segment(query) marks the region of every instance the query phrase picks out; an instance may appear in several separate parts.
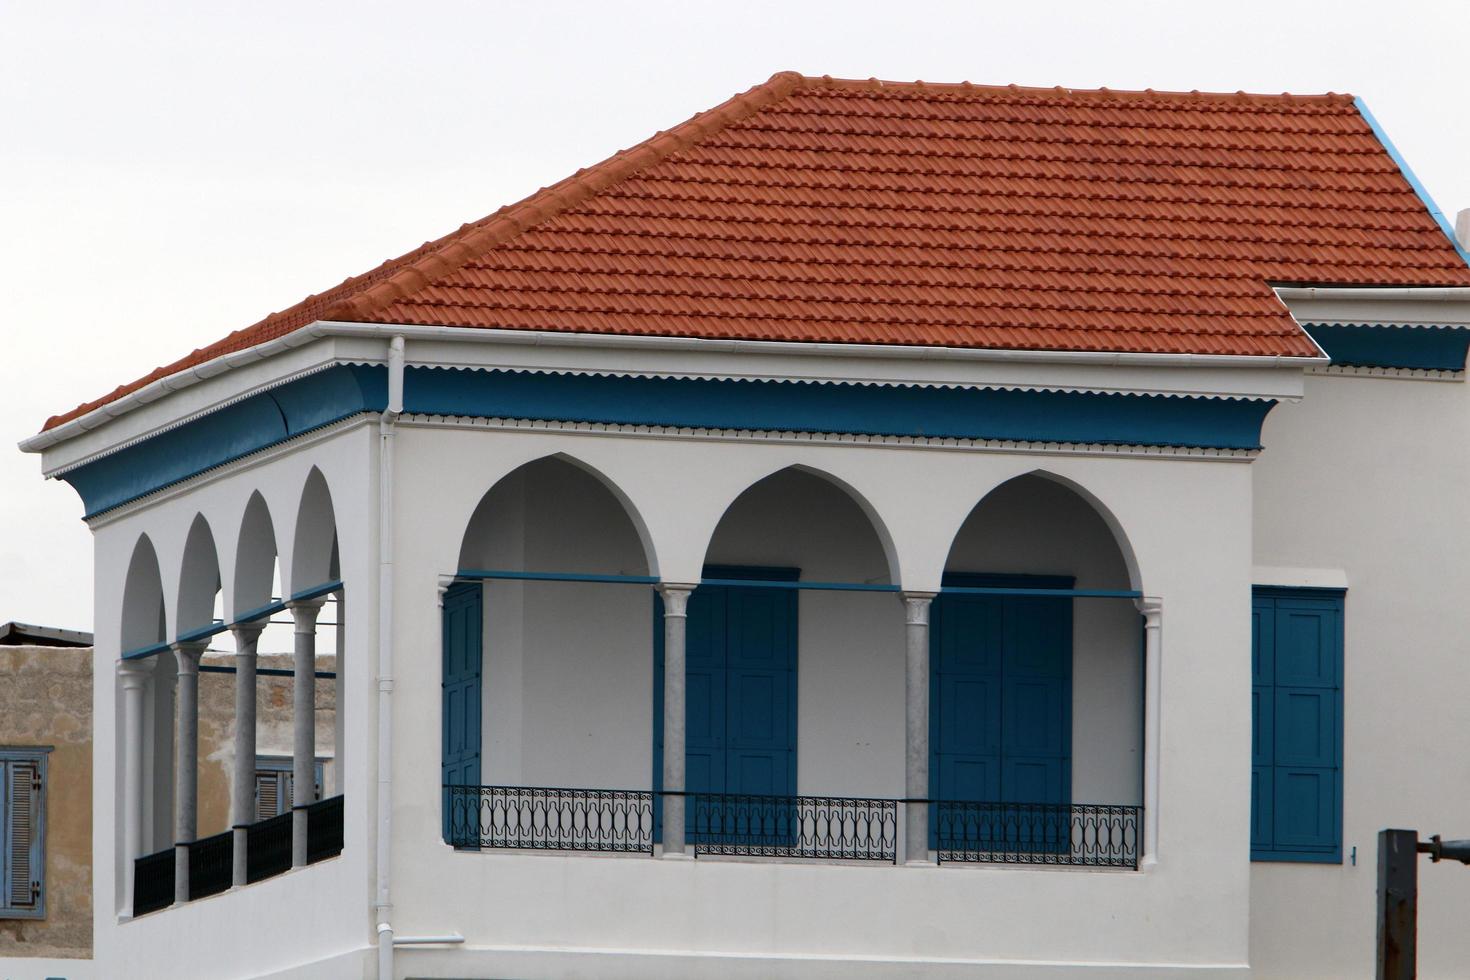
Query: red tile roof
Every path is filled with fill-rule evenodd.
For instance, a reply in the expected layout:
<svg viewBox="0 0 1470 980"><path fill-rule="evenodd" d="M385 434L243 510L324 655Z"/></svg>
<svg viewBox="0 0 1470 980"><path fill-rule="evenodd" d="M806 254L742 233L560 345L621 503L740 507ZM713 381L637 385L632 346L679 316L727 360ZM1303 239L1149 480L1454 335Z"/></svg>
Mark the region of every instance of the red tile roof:
<svg viewBox="0 0 1470 980"><path fill-rule="evenodd" d="M707 338L1050 350L1313 356L1316 350L1267 284L1470 286L1470 272L1350 97L1097 91L837 80L783 73L706 113L482 219L48 421L48 429L167 375L290 332L317 320Z"/></svg>

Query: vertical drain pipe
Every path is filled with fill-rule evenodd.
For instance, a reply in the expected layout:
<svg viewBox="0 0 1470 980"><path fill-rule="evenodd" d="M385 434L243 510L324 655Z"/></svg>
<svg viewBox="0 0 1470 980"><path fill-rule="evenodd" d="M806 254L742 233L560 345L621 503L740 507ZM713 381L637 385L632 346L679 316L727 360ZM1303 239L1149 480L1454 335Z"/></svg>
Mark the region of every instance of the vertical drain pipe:
<svg viewBox="0 0 1470 980"><path fill-rule="evenodd" d="M377 781L376 892L375 909L379 980L393 980L394 969L391 891L392 767L393 729L392 725L394 560L393 484L395 423L403 409L403 388L405 357L405 340L399 334L391 339L388 352L388 401L379 423L379 493L378 497L379 539L377 710L378 731L377 750Z"/></svg>

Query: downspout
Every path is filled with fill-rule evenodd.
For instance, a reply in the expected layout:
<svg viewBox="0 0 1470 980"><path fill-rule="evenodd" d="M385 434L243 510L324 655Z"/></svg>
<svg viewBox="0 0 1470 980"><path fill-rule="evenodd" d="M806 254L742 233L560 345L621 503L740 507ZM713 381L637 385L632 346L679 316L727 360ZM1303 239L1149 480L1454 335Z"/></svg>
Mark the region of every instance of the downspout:
<svg viewBox="0 0 1470 980"><path fill-rule="evenodd" d="M405 357L404 336L394 335L390 342L388 352L388 402L379 422L379 494L378 498L379 534L378 546L379 560L378 610L377 779L376 893L375 909L379 980L393 980L394 970L391 888L392 775L393 723L392 719L393 669L394 542L393 489L395 424L403 409L403 388Z"/></svg>

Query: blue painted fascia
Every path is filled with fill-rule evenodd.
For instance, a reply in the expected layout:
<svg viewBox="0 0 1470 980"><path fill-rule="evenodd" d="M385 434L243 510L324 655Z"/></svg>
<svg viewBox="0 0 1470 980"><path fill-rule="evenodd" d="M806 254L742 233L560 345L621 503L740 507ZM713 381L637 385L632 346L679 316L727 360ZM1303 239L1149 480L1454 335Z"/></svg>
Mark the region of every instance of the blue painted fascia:
<svg viewBox="0 0 1470 980"><path fill-rule="evenodd" d="M249 397L68 472L61 477L81 495L88 518L168 486L325 425L365 411L382 411L387 402L387 380L385 367L365 365L337 365Z"/></svg>
<svg viewBox="0 0 1470 980"><path fill-rule="evenodd" d="M741 430L1093 444L1136 445L1244 450L1260 449L1260 428L1275 401L1032 390L888 386L836 383L632 377L449 368L411 368L405 373L405 411L433 415Z"/></svg>
<svg viewBox="0 0 1470 980"><path fill-rule="evenodd" d="M1401 154L1361 97L1356 97L1353 102L1358 111L1420 199L1463 261L1470 265L1470 256L1459 242L1447 217L1435 202L1406 160Z"/></svg>
<svg viewBox="0 0 1470 980"><path fill-rule="evenodd" d="M763 431L1248 450L1259 449L1261 424L1275 403L1269 400L1022 390L715 379L681 379L418 367L405 371L405 411L430 415ZM62 477L82 495L87 518L328 424L365 412L383 411L387 401L387 369L380 365L337 365L249 397L68 472Z"/></svg>
<svg viewBox="0 0 1470 980"><path fill-rule="evenodd" d="M1470 329L1444 326L1377 325L1332 323L1304 323L1303 327L1328 355L1333 365L1451 371L1465 371L1467 351L1470 347Z"/></svg>

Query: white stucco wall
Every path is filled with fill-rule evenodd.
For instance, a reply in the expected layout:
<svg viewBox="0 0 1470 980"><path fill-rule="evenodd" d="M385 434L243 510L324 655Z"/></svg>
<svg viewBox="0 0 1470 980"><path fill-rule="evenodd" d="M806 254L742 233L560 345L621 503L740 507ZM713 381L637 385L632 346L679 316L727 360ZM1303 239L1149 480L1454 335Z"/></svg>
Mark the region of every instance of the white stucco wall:
<svg viewBox="0 0 1470 980"><path fill-rule="evenodd" d="M312 467L320 469L331 491L340 541L340 568L347 590L364 601L347 602L345 661L368 665L376 631L375 440L369 427L348 425L325 431L295 445L157 495L94 523L96 634L94 718L97 732L115 733L95 741L93 819L95 961L109 978L263 976L307 962L318 963L312 976L362 977L362 955L371 943L371 819L375 785L366 750L345 773L345 848L338 858L244 888L129 921L122 921L121 722L115 664L120 653L123 585L136 541L147 533L158 555L166 618L165 636L175 636L185 536L196 514L203 514L214 531L224 596L232 596L238 533L250 494L258 489L270 507L283 569L290 569L300 498ZM145 847L172 843L171 764L166 746L171 724L165 711L155 713L149 723L149 753L158 755L157 781L145 796ZM353 671L342 702L344 737L354 745L370 746L374 737L370 669ZM289 580L289 571L283 587L293 592L317 583ZM167 683L159 681L159 703L164 705ZM223 615L232 619L235 611L227 597Z"/></svg>
<svg viewBox="0 0 1470 980"><path fill-rule="evenodd" d="M1131 975L1146 964L1242 969L1247 955L1247 771L1235 762L1249 753L1249 718L1217 692L1249 686L1249 663L1225 655L1249 644L1250 473L1240 461L1009 453L774 440L725 440L445 425L410 419L400 429L396 716L394 858L395 928L410 933L463 932L468 942L458 951L399 951L403 976L563 975L600 949L597 969L613 975L726 975L745 968L762 975L890 975L897 962L939 970L1066 976L1087 965L1112 964L1113 976ZM454 852L439 841L438 756L438 588L459 562L463 531L486 490L526 461L564 452L604 476L632 504L633 535L647 544L653 572L672 582L696 579L705 560L796 564L813 578L885 578L895 566L902 586L935 589L957 530L988 490L1041 465L1098 498L1128 535L1143 589L1166 603L1160 863L1138 873L1040 869L855 867ZM892 596L802 597L802 683L830 656L845 691L802 690L801 789L901 791L902 616ZM715 532L731 501L763 477L798 463L824 472L852 488L884 530L888 541L823 568L842 547L808 555L804 537L846 520L839 509L763 538L746 529ZM625 647L645 663L629 688L627 740L648 751L647 594L628 587ZM1099 671L1115 660L1137 697L1137 616L1127 609L1114 624L1118 642L1086 651ZM522 639L521 777L533 784L528 716L547 702L532 699L534 627L521 620ZM554 708L568 724L582 717L574 706L614 700L604 681L569 676L560 672ZM1083 558L1066 570L1040 550L1034 560L1089 581L1118 585L1119 559ZM1136 701L1126 727L1097 737L1116 739L1109 758L1126 758L1137 739ZM1100 520L1091 528L1058 521L1054 541L1097 542ZM839 713L834 708L888 684L894 695ZM549 592L563 586L494 586L490 607L510 601L498 591ZM1107 777L1137 793L1136 759ZM831 648L805 630L833 622ZM516 739L504 732L487 738L487 754ZM804 721L819 713L832 724L824 729ZM644 755L630 776L648 779ZM497 705L487 682L487 713ZM599 634L603 647L625 643ZM533 548L520 553L536 568Z"/></svg>
<svg viewBox="0 0 1470 980"><path fill-rule="evenodd" d="M1373 976L1375 933L1376 833L1384 828L1406 828L1453 837L1470 836L1470 771L1464 758L1470 711L1463 690L1470 679L1465 610L1470 588L1470 527L1465 502L1470 479L1470 396L1462 379L1444 382L1353 376L1309 376L1303 403L1273 410L1264 432L1265 453L1253 467L1256 503L1254 542L1256 565L1317 571L1322 581L1345 580L1343 865L1256 863L1251 866L1251 959L1258 977L1347 978ZM1463 977L1470 959L1470 934L1464 927L1470 904L1470 878L1460 866L1425 861L1419 867L1419 977Z"/></svg>

